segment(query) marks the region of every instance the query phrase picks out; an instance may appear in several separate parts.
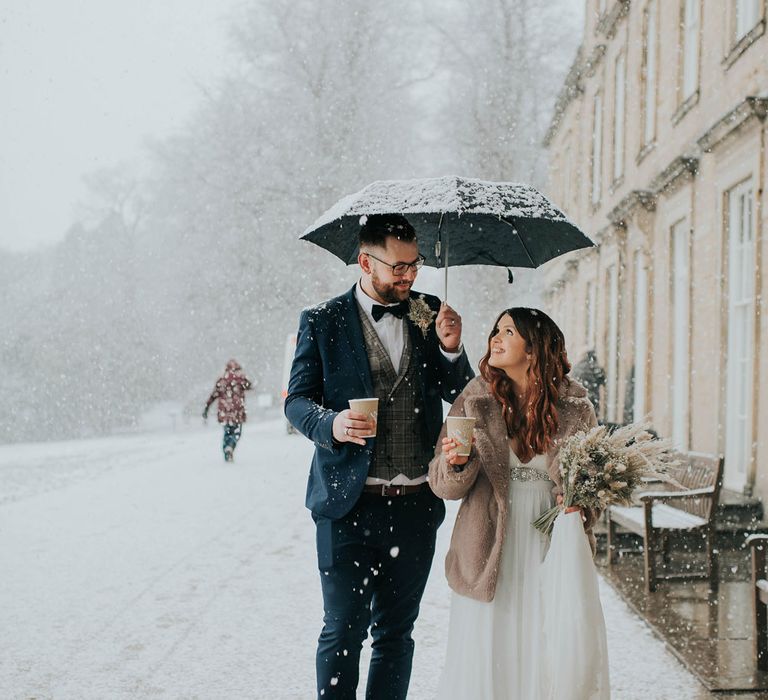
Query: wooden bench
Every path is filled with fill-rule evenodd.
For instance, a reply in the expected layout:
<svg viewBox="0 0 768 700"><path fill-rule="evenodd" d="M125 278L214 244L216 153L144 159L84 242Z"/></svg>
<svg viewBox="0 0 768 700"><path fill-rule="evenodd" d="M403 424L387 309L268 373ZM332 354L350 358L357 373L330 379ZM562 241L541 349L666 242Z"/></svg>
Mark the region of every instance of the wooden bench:
<svg viewBox="0 0 768 700"><path fill-rule="evenodd" d="M752 582L754 625L754 655L757 668L768 672L768 580L766 580L766 550L768 550L768 534L759 534L747 537L747 543L751 549L752 571Z"/></svg>
<svg viewBox="0 0 768 700"><path fill-rule="evenodd" d="M638 494L639 505L626 507L614 505L607 510L608 534L608 565L615 563L618 553L615 546L617 524L635 533L643 536L644 550L645 589L649 592L655 591L657 580L676 580L708 579L712 588L716 590L718 583L717 559L714 543L715 535L714 518L718 505L723 473L724 457L690 452L676 455L679 464L670 469L670 474L682 485L683 489L673 488L662 482L660 486L653 485L661 490L647 491ZM704 539L706 555L706 571L702 573L690 572L657 574L657 557L661 555L665 568L669 561L669 537L679 533L698 534Z"/></svg>

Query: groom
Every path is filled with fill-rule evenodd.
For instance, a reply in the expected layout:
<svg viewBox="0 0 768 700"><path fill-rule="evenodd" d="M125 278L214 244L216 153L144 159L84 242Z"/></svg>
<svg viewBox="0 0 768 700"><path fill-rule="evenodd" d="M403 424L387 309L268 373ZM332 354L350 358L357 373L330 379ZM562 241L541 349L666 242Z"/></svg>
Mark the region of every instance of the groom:
<svg viewBox="0 0 768 700"><path fill-rule="evenodd" d="M461 319L453 309L431 296L415 294L411 288L424 259L419 254L414 228L400 215L370 215L361 226L358 262L363 273L359 282L345 294L302 312L285 406L286 418L316 445L305 499L316 525L318 563L324 603L324 626L319 639L316 660L318 698L355 699L358 681L360 649L370 627L373 640L366 699L397 700L407 696L414 646L411 634L434 554L436 530L444 518L444 505L426 485L428 467L443 420L441 399L452 403L473 375L461 342ZM378 397L379 403L375 438L364 439L374 426L364 415L348 409L348 399Z"/></svg>

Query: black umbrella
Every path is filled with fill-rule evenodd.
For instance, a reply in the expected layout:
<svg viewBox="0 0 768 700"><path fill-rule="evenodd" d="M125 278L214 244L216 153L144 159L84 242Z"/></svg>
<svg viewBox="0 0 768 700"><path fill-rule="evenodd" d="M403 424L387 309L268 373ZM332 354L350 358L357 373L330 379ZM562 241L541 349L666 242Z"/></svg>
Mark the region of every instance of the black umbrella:
<svg viewBox="0 0 768 700"><path fill-rule="evenodd" d="M343 198L310 226L301 237L328 250L347 264L356 263L358 254L358 234L363 216L374 214L404 214L416 230L420 251L429 266L446 269L446 295L448 266L477 264L510 267L534 268L564 253L593 246L593 242L541 193L529 185L486 181L451 176L439 178L374 182L358 192Z"/></svg>

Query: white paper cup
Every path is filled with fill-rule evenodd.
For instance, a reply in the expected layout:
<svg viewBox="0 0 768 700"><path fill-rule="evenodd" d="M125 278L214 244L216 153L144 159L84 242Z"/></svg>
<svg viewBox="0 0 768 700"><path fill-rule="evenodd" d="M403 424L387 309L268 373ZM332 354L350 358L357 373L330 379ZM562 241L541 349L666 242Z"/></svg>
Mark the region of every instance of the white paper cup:
<svg viewBox="0 0 768 700"><path fill-rule="evenodd" d="M376 436L378 405L379 398L364 398L362 399L353 399L349 400L350 409L355 412L365 414L368 419L373 421L374 425L372 433L360 436L366 438Z"/></svg>
<svg viewBox="0 0 768 700"><path fill-rule="evenodd" d="M457 444L457 454L460 456L469 456L471 450L474 424L476 419L472 417L457 417L449 416L447 419L447 436L453 439Z"/></svg>

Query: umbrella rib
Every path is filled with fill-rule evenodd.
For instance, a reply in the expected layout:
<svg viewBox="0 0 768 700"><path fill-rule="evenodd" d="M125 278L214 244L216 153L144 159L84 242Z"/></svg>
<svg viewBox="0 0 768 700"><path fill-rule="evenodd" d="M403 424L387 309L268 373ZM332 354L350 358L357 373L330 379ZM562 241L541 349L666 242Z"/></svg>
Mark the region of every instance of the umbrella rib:
<svg viewBox="0 0 768 700"><path fill-rule="evenodd" d="M523 249L527 256L532 268L538 267L537 266L530 254L530 253L526 246L522 237L515 226L503 217L499 219L512 228L514 233L518 236L518 239Z"/></svg>

